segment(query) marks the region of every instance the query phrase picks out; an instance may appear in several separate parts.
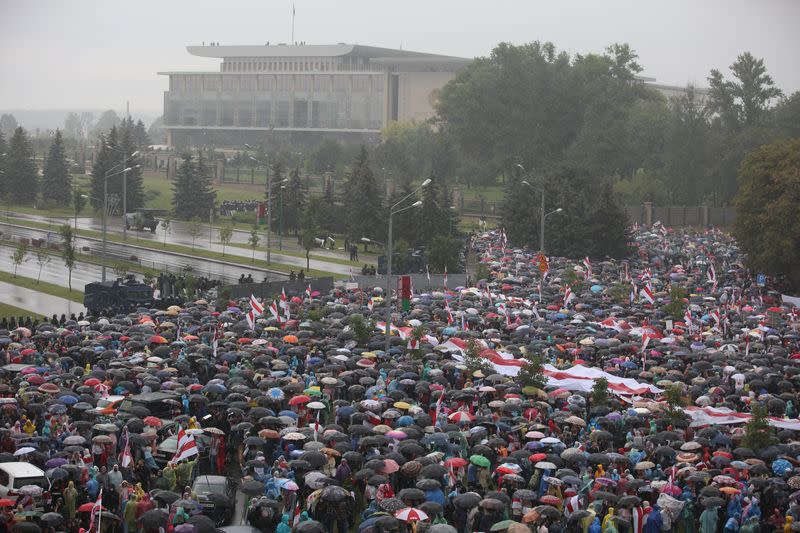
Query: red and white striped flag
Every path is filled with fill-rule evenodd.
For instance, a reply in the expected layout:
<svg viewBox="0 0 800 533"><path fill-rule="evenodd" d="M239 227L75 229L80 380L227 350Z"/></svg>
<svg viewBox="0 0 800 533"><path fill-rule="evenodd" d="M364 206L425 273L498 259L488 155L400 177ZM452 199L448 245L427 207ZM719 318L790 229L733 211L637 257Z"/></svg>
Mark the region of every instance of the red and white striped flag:
<svg viewBox="0 0 800 533"><path fill-rule="evenodd" d="M573 299L574 299L574 295L571 290L571 288L567 285L565 288L564 295L564 299L563 303L564 307L568 307Z"/></svg>
<svg viewBox="0 0 800 533"><path fill-rule="evenodd" d="M407 349L412 350L416 350L419 346L419 341L413 337L408 337Z"/></svg>
<svg viewBox="0 0 800 533"><path fill-rule="evenodd" d="M123 468L128 468L133 462L133 458L130 447L130 438L127 427L125 427L124 430L125 445L121 453L119 460L120 466Z"/></svg>
<svg viewBox="0 0 800 533"><path fill-rule="evenodd" d="M280 304L282 309L283 309L286 320L290 320L290 305L284 289L282 287L281 298L281 302Z"/></svg>
<svg viewBox="0 0 800 533"><path fill-rule="evenodd" d="M178 433L178 444L176 452L172 460L173 463L177 463L185 459L198 455L199 452L193 435L189 434L181 427Z"/></svg>
<svg viewBox="0 0 800 533"><path fill-rule="evenodd" d="M447 287L447 267L445 264L444 269L444 274L443 278L444 288L446 291Z"/></svg>
<svg viewBox="0 0 800 533"><path fill-rule="evenodd" d="M90 521L89 530L92 531L94 530L95 516L102 511L102 503L103 489L102 486L99 492L97 499L91 508L90 513Z"/></svg>
<svg viewBox="0 0 800 533"><path fill-rule="evenodd" d="M447 313L447 319L448 325L452 325L454 321L453 315L449 306L449 302L446 302L445 309Z"/></svg>
<svg viewBox="0 0 800 533"><path fill-rule="evenodd" d="M309 283L308 285L305 292L305 297L310 300L312 296L312 291L311 286Z"/></svg>
<svg viewBox="0 0 800 533"><path fill-rule="evenodd" d="M461 318L461 327L462 331L468 331L470 330L468 321L466 319L466 313L462 313Z"/></svg>
<svg viewBox="0 0 800 533"><path fill-rule="evenodd" d="M258 302L255 296L251 294L249 303L250 305L250 310L246 315L248 324L251 330L255 328L255 321L257 317L261 316L264 310L262 304Z"/></svg>
<svg viewBox="0 0 800 533"><path fill-rule="evenodd" d="M652 289L648 283L644 285L644 286L639 293L641 297L648 301L652 305L655 301L654 294Z"/></svg>
<svg viewBox="0 0 800 533"><path fill-rule="evenodd" d="M372 312L374 307L374 301L373 297L370 297L367 303L367 306L370 312Z"/></svg>
<svg viewBox="0 0 800 533"><path fill-rule="evenodd" d="M588 257L589 256L585 257L583 261L583 265L586 271L586 275L587 279L591 278L593 274L592 266Z"/></svg>
<svg viewBox="0 0 800 533"><path fill-rule="evenodd" d="M277 319L279 325L281 323L281 319L278 307L278 305L274 299L272 303L269 307L269 310L272 315L275 319Z"/></svg>
<svg viewBox="0 0 800 533"><path fill-rule="evenodd" d="M633 533L643 533L643 528L646 521L647 515L650 511L650 507L646 510L641 507L635 507L632 509Z"/></svg>
<svg viewBox="0 0 800 533"><path fill-rule="evenodd" d="M692 331L694 326L693 322L693 318L690 309L687 307L684 314L684 322L686 323L688 331Z"/></svg>
<svg viewBox="0 0 800 533"><path fill-rule="evenodd" d="M441 411L442 402L444 397L443 390L436 403L436 405L433 418L432 419L432 423L435 428L436 426L437 419Z"/></svg>

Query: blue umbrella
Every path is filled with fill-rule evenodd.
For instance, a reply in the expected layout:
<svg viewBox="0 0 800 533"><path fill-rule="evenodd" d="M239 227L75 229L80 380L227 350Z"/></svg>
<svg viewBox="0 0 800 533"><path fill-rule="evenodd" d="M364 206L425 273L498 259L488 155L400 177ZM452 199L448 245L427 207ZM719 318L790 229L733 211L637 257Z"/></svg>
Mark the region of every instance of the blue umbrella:
<svg viewBox="0 0 800 533"><path fill-rule="evenodd" d="M792 471L792 466L790 462L784 459L778 459L772 462L772 469L775 474L781 476L788 474Z"/></svg>
<svg viewBox="0 0 800 533"><path fill-rule="evenodd" d="M401 427L406 427L410 426L414 424L414 421L412 417L408 415L403 415L397 419L397 425Z"/></svg>
<svg viewBox="0 0 800 533"><path fill-rule="evenodd" d="M66 413L66 409L67 410L65 406L61 404L52 404L48 409L49 412L56 414L62 414Z"/></svg>
<svg viewBox="0 0 800 533"><path fill-rule="evenodd" d="M457 333L457 329L453 327L447 327L442 330L442 334L446 336L451 336L456 334Z"/></svg>
<svg viewBox="0 0 800 533"><path fill-rule="evenodd" d="M600 285L592 285L590 288L591 292L596 293L598 293L602 291L603 289L604 288Z"/></svg>
<svg viewBox="0 0 800 533"><path fill-rule="evenodd" d="M66 405L73 405L77 403L79 401L77 397L70 395L65 395L58 398L56 400Z"/></svg>
<svg viewBox="0 0 800 533"><path fill-rule="evenodd" d="M280 388L275 387L268 389L266 394L268 398L278 401L284 400L285 396L284 392Z"/></svg>
<svg viewBox="0 0 800 533"><path fill-rule="evenodd" d="M298 418L298 414L292 411L288 410L283 410L278 413L278 416L287 416L291 418L296 419Z"/></svg>

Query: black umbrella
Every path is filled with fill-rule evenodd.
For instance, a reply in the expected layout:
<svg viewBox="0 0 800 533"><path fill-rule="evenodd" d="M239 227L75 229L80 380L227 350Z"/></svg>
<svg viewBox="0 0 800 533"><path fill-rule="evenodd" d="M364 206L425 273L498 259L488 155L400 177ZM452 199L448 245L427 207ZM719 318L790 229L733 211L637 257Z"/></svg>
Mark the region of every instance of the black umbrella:
<svg viewBox="0 0 800 533"><path fill-rule="evenodd" d="M41 527L34 522L25 520L25 521L15 523L11 529L12 533L41 533Z"/></svg>
<svg viewBox="0 0 800 533"><path fill-rule="evenodd" d="M44 514L39 518L42 523L50 527L55 527L60 525L64 523L65 518L62 514L53 512L49 512Z"/></svg>
<svg viewBox="0 0 800 533"><path fill-rule="evenodd" d="M401 500L397 498L384 498L379 504L379 506L382 510L393 513L407 507L405 503Z"/></svg>
<svg viewBox="0 0 800 533"><path fill-rule="evenodd" d="M313 520L309 520L302 522L298 523L293 529L293 533L327 533L327 530L323 524L317 521Z"/></svg>
<svg viewBox="0 0 800 533"><path fill-rule="evenodd" d="M322 491L320 495L320 499L330 502L341 502L351 497L348 491L342 487L338 486L326 486Z"/></svg>
<svg viewBox="0 0 800 533"><path fill-rule="evenodd" d="M264 493L264 483L251 479L243 482L240 486L240 491L248 495L256 495Z"/></svg>
<svg viewBox="0 0 800 533"><path fill-rule="evenodd" d="M216 525L212 519L202 514L192 516L185 522L196 527L197 533L216 533Z"/></svg>
<svg viewBox="0 0 800 533"><path fill-rule="evenodd" d="M143 527L149 529L153 529L166 526L168 521L169 515L164 509L152 509L142 514L139 520Z"/></svg>
<svg viewBox="0 0 800 533"><path fill-rule="evenodd" d="M403 489L398 493L397 498L404 501L408 500L417 501L425 501L426 497L425 493L421 490L417 488L407 488Z"/></svg>
<svg viewBox="0 0 800 533"><path fill-rule="evenodd" d="M170 505L181 497L180 495L174 492L166 490L162 490L155 494L154 499L166 505Z"/></svg>

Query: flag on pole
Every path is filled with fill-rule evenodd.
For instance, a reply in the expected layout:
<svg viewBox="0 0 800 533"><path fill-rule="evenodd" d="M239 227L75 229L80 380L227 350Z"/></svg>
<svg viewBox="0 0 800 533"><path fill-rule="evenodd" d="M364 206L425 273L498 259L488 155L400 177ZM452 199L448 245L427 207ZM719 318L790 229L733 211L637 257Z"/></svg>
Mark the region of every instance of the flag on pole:
<svg viewBox="0 0 800 533"><path fill-rule="evenodd" d="M90 515L90 521L89 530L92 531L94 527L95 517L96 513L98 516L98 531L99 529L99 514L102 509L102 504L103 488L101 487L96 500L91 508Z"/></svg>
<svg viewBox="0 0 800 533"><path fill-rule="evenodd" d="M280 305L284 312L284 315L287 321L290 319L290 305L284 289L282 287L281 297L281 301Z"/></svg>
<svg viewBox="0 0 800 533"><path fill-rule="evenodd" d="M655 301L654 294L648 282L640 291L640 296L646 300L652 305Z"/></svg>
<svg viewBox="0 0 800 533"><path fill-rule="evenodd" d="M687 307L684 314L684 320L687 326L688 331L692 331L694 326L693 324L693 320L691 312L689 308Z"/></svg>
<svg viewBox="0 0 800 533"><path fill-rule="evenodd" d="M448 302L446 302L445 309L447 313L447 319L448 325L452 325L454 321L454 319Z"/></svg>
<svg viewBox="0 0 800 533"><path fill-rule="evenodd" d="M587 257L585 257L583 261L583 265L586 270L586 277L587 279L591 278L593 274L591 263L587 255Z"/></svg>
<svg viewBox="0 0 800 533"><path fill-rule="evenodd" d="M443 278L444 288L446 291L447 287L447 267L445 264L444 269L444 274Z"/></svg>
<svg viewBox="0 0 800 533"><path fill-rule="evenodd" d="M247 314L247 320L249 327L251 330L255 328L255 319L260 316L263 312L263 307L261 303L259 303L255 296L251 294L249 302L250 304L250 310Z"/></svg>
<svg viewBox="0 0 800 533"><path fill-rule="evenodd" d="M312 295L312 291L311 286L309 283L306 289L305 294L305 295L307 299L311 299Z"/></svg>
<svg viewBox="0 0 800 533"><path fill-rule="evenodd" d="M438 400L437 400L433 418L432 420L434 428L435 426L436 428L436 423L439 415L441 411L441 408L444 395L442 390L442 392L439 396Z"/></svg>
<svg viewBox="0 0 800 533"><path fill-rule="evenodd" d="M368 301L367 306L370 312L374 311L373 310L374 305L374 301L373 297L370 297Z"/></svg>
<svg viewBox="0 0 800 533"><path fill-rule="evenodd" d="M574 298L574 294L572 293L571 288L567 285L565 288L564 295L564 299L563 303L564 307L568 307L573 299Z"/></svg>
<svg viewBox="0 0 800 533"><path fill-rule="evenodd" d="M461 327L462 331L468 331L470 330L468 321L466 319L466 313L462 313L461 317Z"/></svg>
<svg viewBox="0 0 800 533"><path fill-rule="evenodd" d="M272 303L269 307L270 312L275 319L277 319L279 325L281 323L281 319L277 302L274 299Z"/></svg>
<svg viewBox="0 0 800 533"><path fill-rule="evenodd" d="M178 443L177 448L172 460L172 463L177 463L185 459L198 455L199 452L194 437L182 428L179 429L178 436Z"/></svg>
<svg viewBox="0 0 800 533"><path fill-rule="evenodd" d="M429 269L428 265L426 263L426 275L428 283L430 284L431 280Z"/></svg>
<svg viewBox="0 0 800 533"><path fill-rule="evenodd" d="M119 461L121 468L128 468L133 462L133 458L130 447L130 438L127 426L124 429L125 444L120 456Z"/></svg>

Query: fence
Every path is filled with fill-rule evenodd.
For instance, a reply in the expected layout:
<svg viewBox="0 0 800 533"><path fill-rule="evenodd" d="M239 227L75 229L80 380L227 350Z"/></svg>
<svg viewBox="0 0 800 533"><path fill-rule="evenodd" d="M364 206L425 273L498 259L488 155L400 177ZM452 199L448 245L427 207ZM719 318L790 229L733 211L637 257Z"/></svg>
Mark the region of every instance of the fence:
<svg viewBox="0 0 800 533"><path fill-rule="evenodd" d="M669 227L704 226L731 227L735 220L735 210L732 206L722 207L696 206L655 206L647 202L640 206L627 206L627 211L632 221L639 224L648 226L658 221Z"/></svg>

